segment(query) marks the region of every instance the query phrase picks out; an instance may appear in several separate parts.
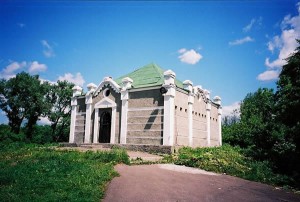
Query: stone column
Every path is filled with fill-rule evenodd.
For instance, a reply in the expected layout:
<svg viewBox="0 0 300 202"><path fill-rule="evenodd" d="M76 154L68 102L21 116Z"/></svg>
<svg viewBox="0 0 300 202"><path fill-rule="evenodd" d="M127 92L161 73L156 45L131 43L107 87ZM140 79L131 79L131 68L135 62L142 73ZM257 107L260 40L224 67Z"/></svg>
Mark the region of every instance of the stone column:
<svg viewBox="0 0 300 202"><path fill-rule="evenodd" d="M192 147L193 145L193 113L192 115L194 99L193 87L193 83L189 80L187 80L183 82L184 88L189 91L188 98L188 132L189 146Z"/></svg>
<svg viewBox="0 0 300 202"><path fill-rule="evenodd" d="M176 88L175 83L175 79L176 75L173 71L169 70L168 70L164 72L164 83L162 86L161 92L163 93L164 99L164 111L163 132L163 145L173 146L174 144L174 129L175 111L174 106L175 108L174 100Z"/></svg>
<svg viewBox="0 0 300 202"><path fill-rule="evenodd" d="M206 108L206 113L207 129L207 144L208 148L210 146L211 134L211 125L210 121L211 113L210 92L207 90L204 91L204 92L206 96L207 101Z"/></svg>
<svg viewBox="0 0 300 202"><path fill-rule="evenodd" d="M85 127L85 134L84 143L91 143L91 122L92 106L92 102L93 92L96 90L97 86L95 84L91 83L87 85L88 91L86 95L85 103L86 105L86 110Z"/></svg>
<svg viewBox="0 0 300 202"><path fill-rule="evenodd" d="M222 111L221 102L221 98L219 96L215 96L214 99L214 103L218 104L219 105L218 110L218 136L219 144L221 147L222 143L222 129L221 125L222 119Z"/></svg>
<svg viewBox="0 0 300 202"><path fill-rule="evenodd" d="M126 144L127 134L127 124L128 106L128 102L129 96L128 89L130 89L133 82L133 80L128 77L122 79L122 83L123 85L121 91L122 108L121 111L121 126L120 143L122 144Z"/></svg>
<svg viewBox="0 0 300 202"><path fill-rule="evenodd" d="M222 123L221 125L222 121L222 109L221 105L218 109L218 130L219 128L218 132L219 140L219 145L222 146Z"/></svg>
<svg viewBox="0 0 300 202"><path fill-rule="evenodd" d="M82 91L82 88L78 86L74 86L72 89L73 91L73 95L71 99L71 118L69 139L69 143L75 143L75 126L76 122L77 108L77 96L80 96Z"/></svg>
<svg viewBox="0 0 300 202"><path fill-rule="evenodd" d="M99 108L95 108L95 112L94 123L94 130L93 143L98 143L98 139L99 127Z"/></svg>

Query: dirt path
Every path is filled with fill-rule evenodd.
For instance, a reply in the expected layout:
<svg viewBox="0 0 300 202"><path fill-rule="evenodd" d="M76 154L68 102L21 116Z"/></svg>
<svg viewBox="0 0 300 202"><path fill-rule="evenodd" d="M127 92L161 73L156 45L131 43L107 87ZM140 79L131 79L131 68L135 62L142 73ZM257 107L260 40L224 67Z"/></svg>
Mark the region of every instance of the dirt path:
<svg viewBox="0 0 300 202"><path fill-rule="evenodd" d="M289 193L264 184L253 182L230 176L222 175L217 174L186 167L167 164L157 164L153 165L141 165L137 166L117 165L116 170L120 173L120 177L114 178L108 187L104 201L110 202L113 201L129 201L193 201L231 201L229 202L240 201L244 202L253 201L260 201L264 202L273 201L300 201L300 195Z"/></svg>

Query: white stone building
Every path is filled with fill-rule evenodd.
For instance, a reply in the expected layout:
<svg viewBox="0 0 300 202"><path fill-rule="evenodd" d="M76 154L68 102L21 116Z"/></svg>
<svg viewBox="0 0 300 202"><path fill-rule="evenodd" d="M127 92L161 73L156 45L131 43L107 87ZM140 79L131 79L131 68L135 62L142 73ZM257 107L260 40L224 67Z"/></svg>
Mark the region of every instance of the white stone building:
<svg viewBox="0 0 300 202"><path fill-rule="evenodd" d="M69 142L78 144L87 143L137 144L144 145L189 146L195 147L202 146L218 146L222 144L221 120L221 98L216 95L212 101L210 98L210 92L198 86L193 86L192 82L188 80L181 82L177 80L174 72L170 70L164 71L155 64L150 64L115 80L110 77L105 77L101 83L97 86L94 84L87 84L88 92L83 96L81 87L75 86L73 89L71 122Z"/></svg>

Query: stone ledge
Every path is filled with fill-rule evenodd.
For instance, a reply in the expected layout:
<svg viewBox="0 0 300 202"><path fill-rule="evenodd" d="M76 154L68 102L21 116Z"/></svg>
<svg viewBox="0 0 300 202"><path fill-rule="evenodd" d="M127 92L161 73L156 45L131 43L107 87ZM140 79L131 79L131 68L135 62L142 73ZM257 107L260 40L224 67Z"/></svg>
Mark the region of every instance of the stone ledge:
<svg viewBox="0 0 300 202"><path fill-rule="evenodd" d="M179 149L175 146L171 146L155 145L150 145L130 144L120 144L100 143L86 144L66 143L61 143L59 144L63 147L78 147L85 146L83 147L89 146L93 147L102 146L102 148L121 148L132 151L137 151L150 153L163 154L170 154L174 153Z"/></svg>

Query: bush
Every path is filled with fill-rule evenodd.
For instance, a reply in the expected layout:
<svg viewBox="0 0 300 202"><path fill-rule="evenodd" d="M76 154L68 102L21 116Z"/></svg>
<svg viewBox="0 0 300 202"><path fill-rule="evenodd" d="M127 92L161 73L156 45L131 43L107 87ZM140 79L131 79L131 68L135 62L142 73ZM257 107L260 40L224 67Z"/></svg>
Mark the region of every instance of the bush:
<svg viewBox="0 0 300 202"><path fill-rule="evenodd" d="M16 134L12 132L11 133L11 129L8 125L2 124L0 126L0 142L4 143L8 143L15 142L24 141L25 139L25 135L21 132L20 134Z"/></svg>

